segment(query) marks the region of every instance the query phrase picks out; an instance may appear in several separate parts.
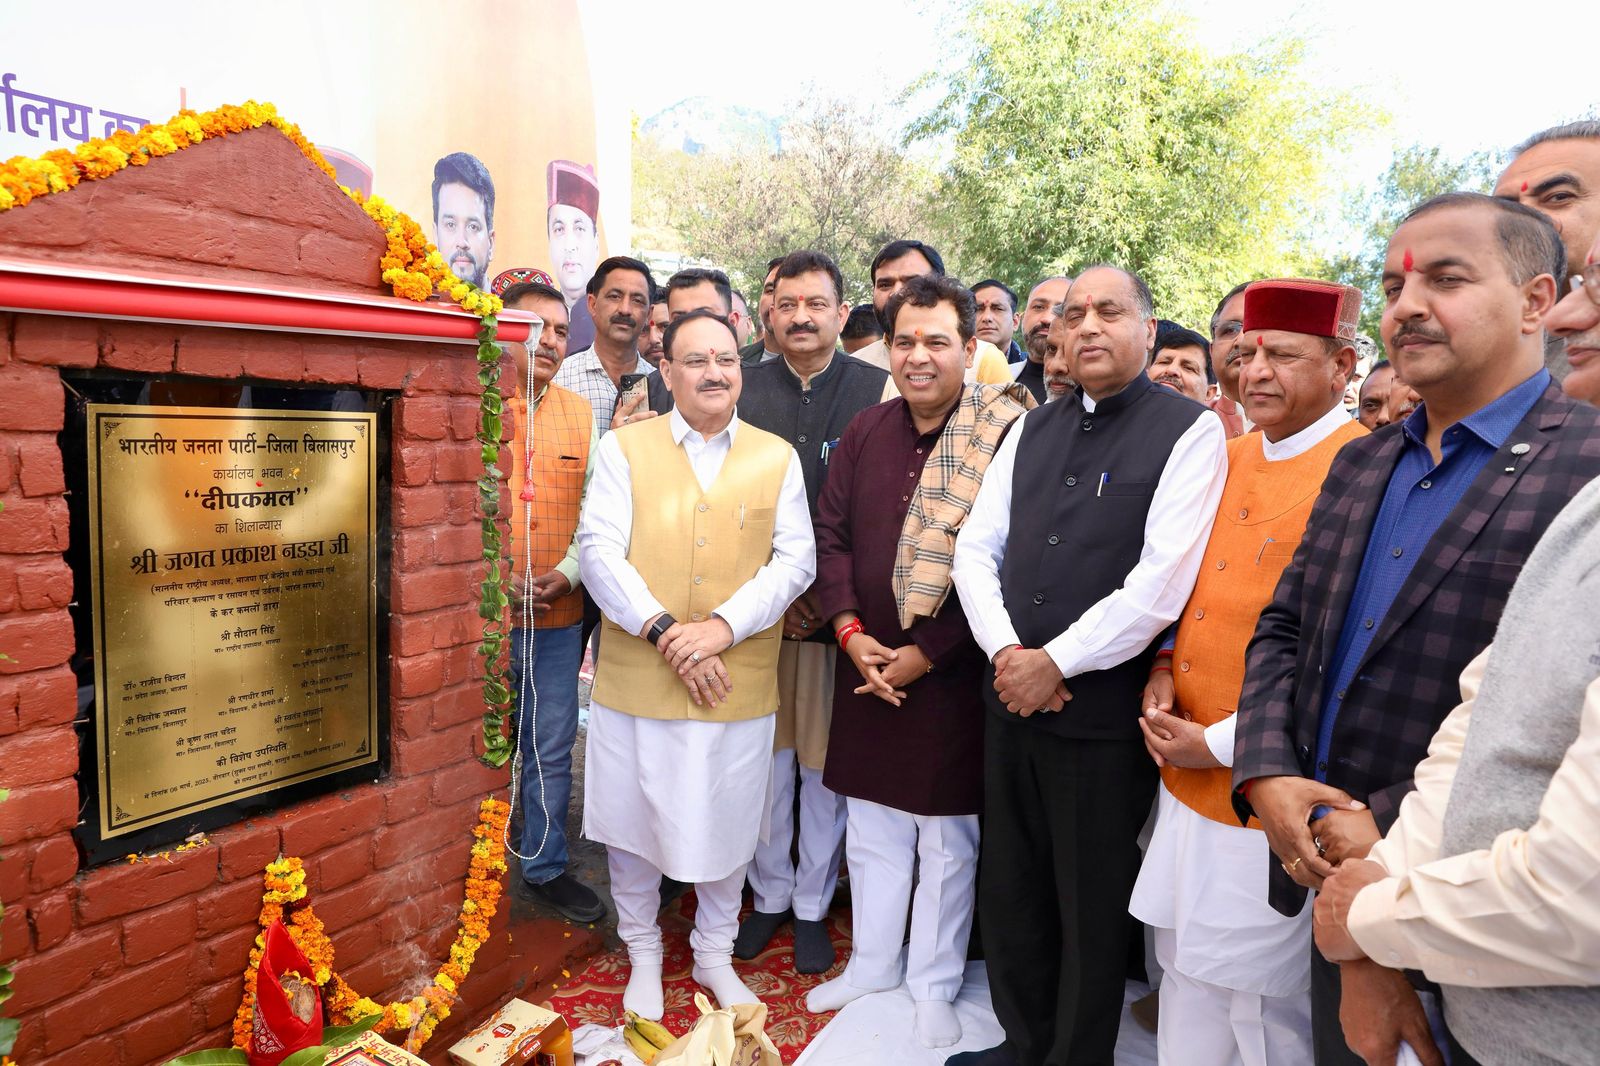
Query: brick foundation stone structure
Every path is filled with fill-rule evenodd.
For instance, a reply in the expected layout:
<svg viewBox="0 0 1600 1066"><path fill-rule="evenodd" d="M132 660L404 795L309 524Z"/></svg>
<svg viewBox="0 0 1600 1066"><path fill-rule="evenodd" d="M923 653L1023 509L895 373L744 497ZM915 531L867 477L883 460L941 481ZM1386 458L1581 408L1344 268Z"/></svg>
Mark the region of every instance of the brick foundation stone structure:
<svg viewBox="0 0 1600 1066"><path fill-rule="evenodd" d="M0 807L0 957L13 966L15 994L3 1011L22 1022L14 1057L25 1066L153 1063L194 1048L228 1045L260 904L262 867L281 853L304 858L312 900L335 945L339 970L360 993L382 1000L412 993L439 967L453 938L478 802L490 792L505 796L509 773L481 765L477 601L483 563L474 482L480 473L474 317L444 305L415 305L393 298L377 275L385 241L379 228L281 134L267 127L215 140L0 214L0 650L0 784L12 793ZM71 397L61 373L97 367L173 380L360 388L390 394L391 550L388 683L391 736L389 776L212 831L203 845L142 860L85 867L71 831L80 819L79 752L72 601L66 478L58 438ZM543 999L564 964L598 947L598 934L552 921L511 921L505 897L453 1014L424 1051L436 1063L457 1037L511 994ZM507 322L501 338L519 340L528 327Z"/></svg>

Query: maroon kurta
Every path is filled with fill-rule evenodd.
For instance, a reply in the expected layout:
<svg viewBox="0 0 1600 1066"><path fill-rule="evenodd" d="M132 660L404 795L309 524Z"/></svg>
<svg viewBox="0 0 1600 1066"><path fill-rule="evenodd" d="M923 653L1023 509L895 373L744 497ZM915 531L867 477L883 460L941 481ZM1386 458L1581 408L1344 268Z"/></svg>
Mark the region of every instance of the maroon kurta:
<svg viewBox="0 0 1600 1066"><path fill-rule="evenodd" d="M914 642L935 668L906 687L907 697L898 709L874 695L853 692L863 682L850 659L842 651L836 672L833 712L824 783L838 793L924 816L972 815L981 812L984 709L979 695L985 658L973 640L956 594L953 590L934 619L918 619L909 632L900 627L892 583L896 546L913 496L942 429L918 435L905 400L897 398L858 413L833 451L815 525L818 573L815 587L820 610L829 623L841 611L856 610L868 634L890 649Z"/></svg>

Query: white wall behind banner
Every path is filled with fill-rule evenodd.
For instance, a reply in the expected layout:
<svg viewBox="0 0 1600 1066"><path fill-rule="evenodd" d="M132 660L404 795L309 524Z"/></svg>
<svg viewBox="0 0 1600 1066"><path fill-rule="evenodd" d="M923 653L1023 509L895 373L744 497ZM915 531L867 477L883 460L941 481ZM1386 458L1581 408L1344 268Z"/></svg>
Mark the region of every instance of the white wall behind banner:
<svg viewBox="0 0 1600 1066"><path fill-rule="evenodd" d="M251 99L270 102L330 156L348 185L362 182L417 219L462 274L487 282L509 267L546 270L571 293L610 249L627 250L630 236L630 130L627 106L616 91L597 87L590 71L615 71L619 22L579 12L579 0L462 0L449 4L416 0L277 0L272 4L187 0L6 5L0 56L0 158L35 155L141 121L164 121L183 107L201 110ZM446 206L448 234L436 231L432 187L437 161L460 151L480 162L494 188L492 227L482 197L465 196ZM550 163L565 160L557 196L570 210L551 211ZM598 201L597 216L587 223L577 213Z"/></svg>

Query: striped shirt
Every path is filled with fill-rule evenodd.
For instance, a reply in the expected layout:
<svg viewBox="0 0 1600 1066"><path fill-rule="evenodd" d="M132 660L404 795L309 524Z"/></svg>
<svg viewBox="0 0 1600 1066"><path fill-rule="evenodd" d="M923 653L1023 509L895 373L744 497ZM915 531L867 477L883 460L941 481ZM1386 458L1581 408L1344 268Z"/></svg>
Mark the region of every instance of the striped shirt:
<svg viewBox="0 0 1600 1066"><path fill-rule="evenodd" d="M590 347L566 357L553 379L554 384L575 393L588 401L593 412L597 433L602 437L610 431L613 416L619 395L619 388L612 380L594 349ZM636 355L636 365L628 372L648 375L653 369L645 359Z"/></svg>

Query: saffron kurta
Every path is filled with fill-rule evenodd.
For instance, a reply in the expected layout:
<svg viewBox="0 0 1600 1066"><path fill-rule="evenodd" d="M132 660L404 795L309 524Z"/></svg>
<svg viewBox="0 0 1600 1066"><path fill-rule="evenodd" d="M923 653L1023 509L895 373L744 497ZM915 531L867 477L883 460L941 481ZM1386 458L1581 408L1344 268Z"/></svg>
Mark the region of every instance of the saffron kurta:
<svg viewBox="0 0 1600 1066"><path fill-rule="evenodd" d="M891 582L897 541L926 464L944 426L922 435L915 430L906 401L898 398L860 412L845 432L831 458L829 476L818 504L816 530L818 557L817 599L825 620L847 609L857 611L868 634L889 648L915 643L935 668L905 688L907 696L898 709L874 695L854 693L863 680L846 655L841 654L834 682L833 715L824 782L833 791L923 816L971 815L980 812L982 801L983 708L979 693L985 659L972 639L962 606L953 590L935 618L918 620L909 631L901 628Z"/></svg>

